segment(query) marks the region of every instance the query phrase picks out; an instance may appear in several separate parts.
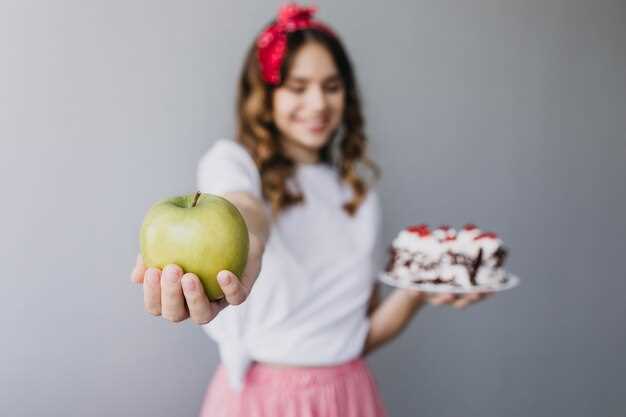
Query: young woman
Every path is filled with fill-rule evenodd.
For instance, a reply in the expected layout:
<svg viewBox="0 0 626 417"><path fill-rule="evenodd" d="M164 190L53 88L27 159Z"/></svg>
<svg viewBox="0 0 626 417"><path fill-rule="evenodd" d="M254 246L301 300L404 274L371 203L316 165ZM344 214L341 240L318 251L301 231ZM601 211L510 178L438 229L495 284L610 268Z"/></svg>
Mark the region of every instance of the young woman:
<svg viewBox="0 0 626 417"><path fill-rule="evenodd" d="M209 302L197 277L175 265L146 269L139 255L132 275L134 282L143 283L145 310L176 323L189 318L203 327L218 344L222 362L209 387L201 416L324 416L361 417L386 415L377 387L363 356L397 336L424 303L449 304L460 309L485 297L477 294L458 297L448 294L431 297L412 290L396 289L380 303L375 277L380 266L371 261L381 245L379 231L381 214L376 188L377 168L368 158L358 88L349 57L336 33L322 22L313 19L314 9L293 4L282 7L276 19L257 36L245 60L238 90L238 129L235 141L219 139L202 158L198 167L198 190L222 196L237 206L247 223L251 245L246 269L240 279L227 270L217 275L226 298L218 302Z"/></svg>

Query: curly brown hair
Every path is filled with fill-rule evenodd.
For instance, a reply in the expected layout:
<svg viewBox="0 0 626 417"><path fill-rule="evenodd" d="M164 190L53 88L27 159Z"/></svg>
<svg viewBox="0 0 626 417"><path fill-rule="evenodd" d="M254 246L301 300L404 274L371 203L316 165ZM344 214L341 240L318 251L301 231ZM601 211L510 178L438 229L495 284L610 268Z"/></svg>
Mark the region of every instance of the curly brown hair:
<svg viewBox="0 0 626 417"><path fill-rule="evenodd" d="M275 89L280 87L285 80L295 55L300 48L310 42L317 42L329 51L339 72L345 91L345 104L341 127L334 132L326 145L320 151L319 162L336 167L341 180L350 185L353 191L352 199L344 203L343 209L353 217L364 200L373 180L380 179L380 168L366 156L366 139L358 89L351 63L345 49L338 38L326 32L313 28L309 28L288 33L286 53L281 68L281 83L276 86L270 85L263 80L257 56L256 46L253 42L247 54L239 81L237 103L237 141L245 147L252 157L260 173L263 197L271 204L272 213L274 217L289 207L304 202L304 197L298 186L289 182L294 176L296 165L284 152L280 144L280 133L273 121L272 114L272 95ZM368 182L357 172L360 167L365 167L372 176ZM338 141L337 150L333 151L333 145ZM287 183L294 186L289 189Z"/></svg>

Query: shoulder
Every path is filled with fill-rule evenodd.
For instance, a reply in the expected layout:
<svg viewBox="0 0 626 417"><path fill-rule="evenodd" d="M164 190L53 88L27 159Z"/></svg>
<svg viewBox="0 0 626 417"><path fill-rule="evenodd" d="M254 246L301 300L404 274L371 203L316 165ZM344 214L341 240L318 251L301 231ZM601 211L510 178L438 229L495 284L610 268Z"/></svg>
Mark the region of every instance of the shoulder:
<svg viewBox="0 0 626 417"><path fill-rule="evenodd" d="M261 178L257 166L246 148L242 145L233 140L221 138L214 142L200 159L198 166L199 171L209 172L213 173L219 170L229 172L238 171L252 178Z"/></svg>
<svg viewBox="0 0 626 417"><path fill-rule="evenodd" d="M261 181L258 169L251 156L243 146L233 140L221 138L215 141L200 159L197 169L197 178L199 189L204 192L219 194L232 191L249 191L256 196L260 196Z"/></svg>
<svg viewBox="0 0 626 417"><path fill-rule="evenodd" d="M201 162L207 159L213 159L220 158L228 160L233 160L240 161L249 165L254 165L254 162L251 156L243 146L234 140L223 138L219 138L209 148L201 159Z"/></svg>

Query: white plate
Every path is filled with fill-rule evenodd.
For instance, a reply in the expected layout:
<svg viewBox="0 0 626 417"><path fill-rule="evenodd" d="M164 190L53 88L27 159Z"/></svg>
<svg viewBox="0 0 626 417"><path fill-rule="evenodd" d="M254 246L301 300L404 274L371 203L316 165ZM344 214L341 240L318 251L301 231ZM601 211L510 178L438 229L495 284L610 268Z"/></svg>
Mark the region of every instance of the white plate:
<svg viewBox="0 0 626 417"><path fill-rule="evenodd" d="M501 284L485 286L485 285L468 288L443 284L430 284L426 283L422 284L415 283L407 280L403 280L392 277L383 272L378 275L380 281L389 285L401 288L409 288L424 292L437 293L454 293L461 294L481 292L495 292L510 289L518 285L520 281L518 277L507 272L506 275L506 281Z"/></svg>

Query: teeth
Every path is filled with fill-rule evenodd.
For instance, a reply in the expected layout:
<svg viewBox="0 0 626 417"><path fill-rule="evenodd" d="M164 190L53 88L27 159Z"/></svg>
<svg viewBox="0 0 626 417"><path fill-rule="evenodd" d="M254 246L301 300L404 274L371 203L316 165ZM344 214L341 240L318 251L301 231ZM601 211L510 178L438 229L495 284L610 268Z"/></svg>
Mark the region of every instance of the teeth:
<svg viewBox="0 0 626 417"><path fill-rule="evenodd" d="M322 127L326 125L326 123L322 121L314 121L316 122L311 122L305 123L309 126L314 128L318 128Z"/></svg>
<svg viewBox="0 0 626 417"><path fill-rule="evenodd" d="M297 121L307 129L321 130L328 126L328 121L324 119L314 119L310 120L302 119Z"/></svg>

